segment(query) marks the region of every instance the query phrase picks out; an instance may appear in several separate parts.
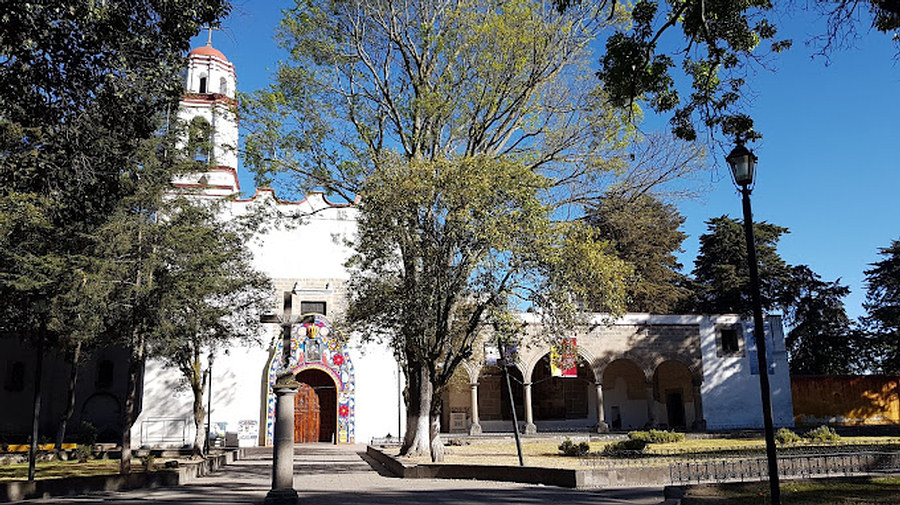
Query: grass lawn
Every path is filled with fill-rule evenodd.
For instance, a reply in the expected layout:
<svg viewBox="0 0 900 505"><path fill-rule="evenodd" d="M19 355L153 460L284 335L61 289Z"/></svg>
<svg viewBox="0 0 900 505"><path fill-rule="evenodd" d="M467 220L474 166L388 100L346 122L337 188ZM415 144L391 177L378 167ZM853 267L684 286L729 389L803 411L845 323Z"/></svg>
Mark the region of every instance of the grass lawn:
<svg viewBox="0 0 900 505"><path fill-rule="evenodd" d="M35 478L39 480L78 476L104 475L115 474L119 472L119 460L90 460L84 463L79 463L73 459L68 461L53 461L36 463L36 469ZM17 463L9 465L0 466L0 482L19 480L27 479L28 463ZM133 472L144 471L138 460L132 466Z"/></svg>
<svg viewBox="0 0 900 505"><path fill-rule="evenodd" d="M822 479L802 482L783 482L781 488L783 505L893 505L900 501L900 478L891 478L826 480ZM730 484L717 487L701 487L687 492L685 503L699 505L763 505L768 503L768 487L766 483Z"/></svg>
<svg viewBox="0 0 900 505"><path fill-rule="evenodd" d="M763 439L737 439L713 438L711 439L688 439L677 443L648 445L644 452L645 457L619 460L613 458L603 457L598 454L609 442L594 441L590 443L591 454L587 461L582 458L561 456L558 449L559 440L525 440L522 445L525 464L531 466L584 469L592 463L604 464L609 460L638 466L663 465L670 463L665 457L653 458L657 456L700 455L705 453L713 457L720 456L722 452L737 451L764 451L765 443ZM515 443L507 440L475 439L468 445L446 447L445 464L518 465ZM798 444L789 446L793 448L812 447L834 447L850 445L900 446L900 437L844 437L838 443ZM401 459L410 464L431 462L428 457Z"/></svg>

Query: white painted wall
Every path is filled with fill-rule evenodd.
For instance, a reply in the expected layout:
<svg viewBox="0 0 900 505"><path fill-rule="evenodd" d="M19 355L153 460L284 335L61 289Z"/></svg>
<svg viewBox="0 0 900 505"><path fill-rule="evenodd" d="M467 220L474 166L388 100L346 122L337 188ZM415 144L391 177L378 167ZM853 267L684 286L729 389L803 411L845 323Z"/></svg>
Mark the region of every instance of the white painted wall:
<svg viewBox="0 0 900 505"><path fill-rule="evenodd" d="M740 322L737 316L704 317L700 327L704 380L702 386L702 393L704 416L709 430L740 428L763 428L762 406L758 375L751 374L750 360L756 358L746 347L747 337L752 331L752 324L743 324L742 351L739 356L719 356L717 352L716 333L716 324L734 324ZM769 375L774 421L775 426L793 426L793 410L788 369L781 318L776 316L768 316L766 320L766 330L770 346L774 342L771 355L774 363L775 373Z"/></svg>

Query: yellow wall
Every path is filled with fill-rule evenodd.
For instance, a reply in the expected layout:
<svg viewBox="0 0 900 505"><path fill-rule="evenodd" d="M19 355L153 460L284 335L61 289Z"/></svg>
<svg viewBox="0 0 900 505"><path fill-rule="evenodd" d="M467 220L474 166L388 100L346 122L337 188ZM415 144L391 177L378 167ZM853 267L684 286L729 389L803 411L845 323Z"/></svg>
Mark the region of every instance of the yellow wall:
<svg viewBox="0 0 900 505"><path fill-rule="evenodd" d="M848 425L871 425L900 424L900 398L898 398L898 386L900 377L894 376L791 376L791 383L795 422L800 425L810 425L826 423Z"/></svg>

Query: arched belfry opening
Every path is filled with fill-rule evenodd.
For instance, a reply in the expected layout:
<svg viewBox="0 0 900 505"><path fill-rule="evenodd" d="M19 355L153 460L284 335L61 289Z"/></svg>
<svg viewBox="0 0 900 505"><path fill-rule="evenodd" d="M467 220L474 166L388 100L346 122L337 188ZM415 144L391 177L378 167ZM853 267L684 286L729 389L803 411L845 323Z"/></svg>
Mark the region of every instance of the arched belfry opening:
<svg viewBox="0 0 900 505"><path fill-rule="evenodd" d="M355 443L355 383L353 366L343 336L323 315L308 315L292 327L290 371L299 385L295 403L295 439L296 443L313 442ZM266 445L272 445L274 433L275 396L272 388L281 370L280 356L282 356L283 341L279 337L273 347L267 373Z"/></svg>

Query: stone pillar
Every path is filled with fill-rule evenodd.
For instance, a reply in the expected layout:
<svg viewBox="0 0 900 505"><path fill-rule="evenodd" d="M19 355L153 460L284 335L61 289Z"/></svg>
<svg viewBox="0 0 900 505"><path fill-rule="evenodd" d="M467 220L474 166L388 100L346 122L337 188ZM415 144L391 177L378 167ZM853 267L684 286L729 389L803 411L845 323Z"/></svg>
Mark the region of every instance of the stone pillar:
<svg viewBox="0 0 900 505"><path fill-rule="evenodd" d="M655 427L657 423L656 418L655 412L655 408L654 389L652 381L648 381L646 384L647 404L648 422L649 427Z"/></svg>
<svg viewBox="0 0 900 505"><path fill-rule="evenodd" d="M597 433L609 433L609 427L605 420L605 415L604 411L603 398L602 382L595 382L597 406L597 416L598 420L597 429Z"/></svg>
<svg viewBox="0 0 900 505"><path fill-rule="evenodd" d="M537 433L536 425L534 424L532 402L532 382L527 382L523 383L524 391L524 398L525 420L526 421L525 428L525 434L533 434Z"/></svg>
<svg viewBox="0 0 900 505"><path fill-rule="evenodd" d="M469 429L469 435L478 435L482 433L482 428L480 424L478 405L478 383L470 383L471 397L471 421L472 423Z"/></svg>
<svg viewBox="0 0 900 505"><path fill-rule="evenodd" d="M264 505L295 505L299 503L299 497L293 486L294 413L294 400L298 387L292 376L279 377L273 389L276 396L276 405L274 435L272 488L265 498Z"/></svg>
<svg viewBox="0 0 900 505"><path fill-rule="evenodd" d="M706 431L706 423L703 416L702 395L701 389L702 379L695 377L692 379L693 391L694 415L695 418L692 426L695 431Z"/></svg>

